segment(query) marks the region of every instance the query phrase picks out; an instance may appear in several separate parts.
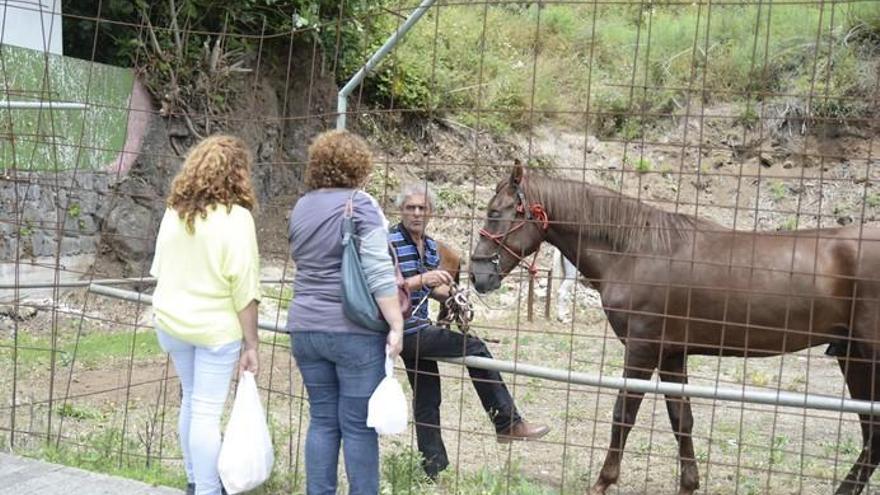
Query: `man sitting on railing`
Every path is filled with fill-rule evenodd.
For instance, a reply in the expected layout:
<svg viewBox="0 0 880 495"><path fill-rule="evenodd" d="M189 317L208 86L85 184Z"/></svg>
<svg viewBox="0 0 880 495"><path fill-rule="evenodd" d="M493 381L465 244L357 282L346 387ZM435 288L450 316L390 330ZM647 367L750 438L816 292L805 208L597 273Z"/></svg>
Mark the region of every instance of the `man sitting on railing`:
<svg viewBox="0 0 880 495"><path fill-rule="evenodd" d="M425 234L435 203L433 195L424 182L405 186L396 199L401 212L401 222L390 231L389 238L397 253L399 263L412 297L413 315L405 324L403 351L401 353L414 394L414 415L419 450L423 457L423 466L427 475L433 479L449 465L440 430L441 386L437 362L430 358L472 356L493 357L484 343L476 337L434 325L428 316L428 297L443 301L449 296L453 280L449 273L439 269L440 257L436 242ZM507 443L513 440L538 439L550 431L548 426L529 424L520 416L512 398L498 372L469 367L468 371L481 402L494 424L498 443Z"/></svg>

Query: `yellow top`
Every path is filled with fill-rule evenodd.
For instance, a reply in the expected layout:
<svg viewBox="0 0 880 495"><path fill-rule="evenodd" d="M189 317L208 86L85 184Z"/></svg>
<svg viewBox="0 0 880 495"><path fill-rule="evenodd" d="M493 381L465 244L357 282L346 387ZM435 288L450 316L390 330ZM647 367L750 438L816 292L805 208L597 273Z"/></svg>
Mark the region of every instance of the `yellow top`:
<svg viewBox="0 0 880 495"><path fill-rule="evenodd" d="M227 344L242 339L242 330L237 314L252 301L260 299L259 270L259 259L254 222L249 210L235 204L227 214L227 207L209 207L206 219L197 217L194 223L195 234L187 233L185 222L174 209L167 209L160 225L153 262L149 274L159 279L153 296L154 317L162 330L179 339L199 346L210 347Z"/></svg>

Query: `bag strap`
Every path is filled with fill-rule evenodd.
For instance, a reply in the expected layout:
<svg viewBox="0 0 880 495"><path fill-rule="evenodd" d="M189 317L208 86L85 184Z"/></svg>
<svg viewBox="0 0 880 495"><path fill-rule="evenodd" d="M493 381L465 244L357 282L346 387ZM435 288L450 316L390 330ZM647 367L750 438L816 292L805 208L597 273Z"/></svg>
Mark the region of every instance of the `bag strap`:
<svg viewBox="0 0 880 495"><path fill-rule="evenodd" d="M343 214L344 218L352 218L354 209L353 202L355 195L360 191L357 189L355 189L350 196L346 202Z"/></svg>
<svg viewBox="0 0 880 495"><path fill-rule="evenodd" d="M343 245L347 245L351 240L354 235L353 214L354 207L353 204L353 200L358 191L356 188L346 202L343 212L342 230L343 232L342 237L343 237L342 241Z"/></svg>

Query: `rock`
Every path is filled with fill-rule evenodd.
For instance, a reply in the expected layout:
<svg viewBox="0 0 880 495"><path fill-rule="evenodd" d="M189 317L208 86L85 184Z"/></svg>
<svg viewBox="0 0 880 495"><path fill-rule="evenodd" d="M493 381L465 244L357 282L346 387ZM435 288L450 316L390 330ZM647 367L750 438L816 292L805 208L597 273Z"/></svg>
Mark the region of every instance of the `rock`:
<svg viewBox="0 0 880 495"><path fill-rule="evenodd" d="M257 153L258 160L261 162L267 162L271 161L274 157L276 152L276 142L272 140L268 140L261 143L259 145Z"/></svg>
<svg viewBox="0 0 880 495"><path fill-rule="evenodd" d="M581 296L580 288L578 293L579 297L578 301L582 306L590 308L602 308L601 296L598 291L591 288L585 288L581 287L586 291Z"/></svg>
<svg viewBox="0 0 880 495"><path fill-rule="evenodd" d="M9 304L4 305L0 305L0 316L4 316L9 319L14 319L18 321L23 321L28 320L36 316L38 312L35 307L21 304L17 306Z"/></svg>
<svg viewBox="0 0 880 495"><path fill-rule="evenodd" d="M160 218L159 213L146 206L140 204L129 197L122 197L111 210L105 221L105 228L102 240L119 259L127 263L135 272L139 272L142 264L152 256Z"/></svg>
<svg viewBox="0 0 880 495"><path fill-rule="evenodd" d="M31 253L35 256L52 256L56 254L57 248L57 243L55 237L55 232L45 229L34 229L30 234Z"/></svg>
<svg viewBox="0 0 880 495"><path fill-rule="evenodd" d="M78 237L63 237L61 243L61 251L67 255L74 255L86 253L93 253L96 251L97 243L94 236L80 236Z"/></svg>
<svg viewBox="0 0 880 495"><path fill-rule="evenodd" d="M16 226L10 223L0 223L0 261L9 261L14 260L17 248L17 230Z"/></svg>

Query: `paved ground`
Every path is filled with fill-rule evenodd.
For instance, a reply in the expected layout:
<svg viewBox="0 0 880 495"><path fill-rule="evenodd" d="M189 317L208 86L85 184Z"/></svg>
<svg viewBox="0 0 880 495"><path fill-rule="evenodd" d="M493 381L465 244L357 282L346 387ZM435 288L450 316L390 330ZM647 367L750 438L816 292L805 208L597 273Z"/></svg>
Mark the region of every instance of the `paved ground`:
<svg viewBox="0 0 880 495"><path fill-rule="evenodd" d="M82 470L0 453L0 495L182 495L182 491L164 487L154 487L147 484L122 478L98 474Z"/></svg>

